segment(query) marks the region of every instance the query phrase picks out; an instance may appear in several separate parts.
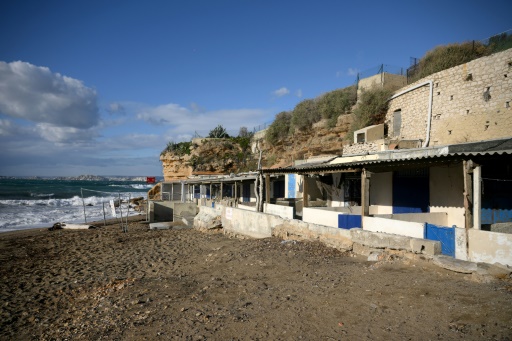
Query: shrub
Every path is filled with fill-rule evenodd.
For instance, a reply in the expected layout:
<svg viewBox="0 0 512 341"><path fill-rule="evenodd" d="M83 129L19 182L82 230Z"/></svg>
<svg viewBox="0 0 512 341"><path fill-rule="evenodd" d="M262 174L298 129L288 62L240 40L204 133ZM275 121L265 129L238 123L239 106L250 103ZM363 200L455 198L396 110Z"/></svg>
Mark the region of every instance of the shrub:
<svg viewBox="0 0 512 341"><path fill-rule="evenodd" d="M321 119L321 115L318 109L317 101L313 99L307 99L297 104L292 113L291 123L292 127L301 130L307 130L311 128L313 124L317 122Z"/></svg>
<svg viewBox="0 0 512 341"><path fill-rule="evenodd" d="M385 117L388 107L388 100L391 94L391 91L384 89L375 89L371 90L363 91L358 106L353 110L354 120L351 126L351 128L347 135L351 141L353 138L353 132L367 126L384 123Z"/></svg>
<svg viewBox="0 0 512 341"><path fill-rule="evenodd" d="M176 143L172 141L169 141L164 149L161 153L160 155L163 155L167 153L173 153L180 156L185 155L190 155L191 151L190 148L192 144L191 142L184 142Z"/></svg>
<svg viewBox="0 0 512 341"><path fill-rule="evenodd" d="M413 74L409 74L409 82L413 82L437 72L456 66L487 55L490 51L488 47L479 42L467 42L459 44L452 44L439 46L427 52L425 56L420 60L418 66L413 72Z"/></svg>
<svg viewBox="0 0 512 341"><path fill-rule="evenodd" d="M230 137L226 130L222 125L218 125L216 128L212 129L209 133L209 138L228 138Z"/></svg>
<svg viewBox="0 0 512 341"><path fill-rule="evenodd" d="M266 141L271 144L275 144L288 136L290 130L292 114L286 111L283 111L275 116L274 120L267 130L265 136Z"/></svg>
<svg viewBox="0 0 512 341"><path fill-rule="evenodd" d="M357 91L356 86L351 86L349 87L335 90L327 93L318 99L317 107L323 119L328 119L328 126L333 127L336 125L337 119L341 114L350 113L352 106L356 103L357 97Z"/></svg>

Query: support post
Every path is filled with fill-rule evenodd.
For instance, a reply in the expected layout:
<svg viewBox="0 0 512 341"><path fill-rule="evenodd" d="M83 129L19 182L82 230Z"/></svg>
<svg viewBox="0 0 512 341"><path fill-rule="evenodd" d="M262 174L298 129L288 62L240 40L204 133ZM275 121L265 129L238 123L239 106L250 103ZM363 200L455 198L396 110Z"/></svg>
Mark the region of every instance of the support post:
<svg viewBox="0 0 512 341"><path fill-rule="evenodd" d="M270 176L271 175L267 174L265 176L265 202L268 204L270 204Z"/></svg>
<svg viewBox="0 0 512 341"><path fill-rule="evenodd" d="M471 160L465 161L464 159L463 163L464 191L464 200L465 222L465 228L468 229L473 227L473 216L472 212L473 208L473 194L472 183L473 163Z"/></svg>
<svg viewBox="0 0 512 341"><path fill-rule="evenodd" d="M481 166L478 165L474 168L473 173L473 228L480 230L481 228Z"/></svg>
<svg viewBox="0 0 512 341"><path fill-rule="evenodd" d="M365 216L369 216L369 197L370 181L370 177L371 173L367 171L367 170L363 168L361 175L361 207L362 205L361 212L361 225L363 225L364 218Z"/></svg>
<svg viewBox="0 0 512 341"><path fill-rule="evenodd" d="M308 178L307 174L303 174L303 207L309 207L309 201L308 194L309 196L308 189L308 183L307 178Z"/></svg>
<svg viewBox="0 0 512 341"><path fill-rule="evenodd" d="M236 181L235 180L234 189L234 207L237 207L238 205L238 186Z"/></svg>
<svg viewBox="0 0 512 341"><path fill-rule="evenodd" d="M221 182L220 185L220 199L222 202L223 196L223 182Z"/></svg>

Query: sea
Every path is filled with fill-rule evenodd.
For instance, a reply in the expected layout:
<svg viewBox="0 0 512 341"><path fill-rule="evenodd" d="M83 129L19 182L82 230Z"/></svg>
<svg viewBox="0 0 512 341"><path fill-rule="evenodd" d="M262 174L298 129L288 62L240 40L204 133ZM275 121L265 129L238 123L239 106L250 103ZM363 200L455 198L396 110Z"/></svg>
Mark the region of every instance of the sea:
<svg viewBox="0 0 512 341"><path fill-rule="evenodd" d="M130 198L147 197L147 191L155 185L146 183L146 178L130 178L116 177L102 178L98 177L78 178L11 178L1 177L0 182L0 232L42 227L50 227L57 222L82 223L103 220L104 216L108 219L113 218L115 213L116 217L139 214L129 207L128 203ZM121 203L114 213L110 204L112 200Z"/></svg>

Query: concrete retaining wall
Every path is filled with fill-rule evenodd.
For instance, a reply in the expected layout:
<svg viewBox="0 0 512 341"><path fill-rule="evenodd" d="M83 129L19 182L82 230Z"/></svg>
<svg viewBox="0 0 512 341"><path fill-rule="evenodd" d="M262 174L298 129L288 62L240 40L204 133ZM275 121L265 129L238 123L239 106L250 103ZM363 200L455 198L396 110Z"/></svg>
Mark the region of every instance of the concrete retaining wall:
<svg viewBox="0 0 512 341"><path fill-rule="evenodd" d="M237 207L237 208L242 210L256 212L256 206L251 206L240 204Z"/></svg>
<svg viewBox="0 0 512 341"><path fill-rule="evenodd" d="M194 224L194 228L199 229L210 229L214 225L221 220L221 213L223 212L216 208L207 207L202 205L199 209L199 213L193 218Z"/></svg>
<svg viewBox="0 0 512 341"><path fill-rule="evenodd" d="M512 234L507 234L471 229L468 230L469 244L469 260L473 262L483 262L492 264L497 262L506 265L512 266Z"/></svg>
<svg viewBox="0 0 512 341"><path fill-rule="evenodd" d="M272 227L281 223L282 219L278 216L257 212L253 212L237 208L225 207L222 212L222 224L225 232L230 234L243 235L255 238L266 238L272 236Z"/></svg>
<svg viewBox="0 0 512 341"><path fill-rule="evenodd" d="M173 213L172 202L168 201L155 201L151 202L149 216L150 222L164 222L173 221Z"/></svg>
<svg viewBox="0 0 512 341"><path fill-rule="evenodd" d="M363 217L363 227L365 231L374 232L379 232L398 235L411 237L416 238L424 238L424 230L425 228L424 223L408 222L389 219L374 217Z"/></svg>
<svg viewBox="0 0 512 341"><path fill-rule="evenodd" d="M283 218L292 219L294 218L294 207L279 205L273 204L269 204L265 203L264 206L264 212L268 214L278 215L279 216Z"/></svg>
<svg viewBox="0 0 512 341"><path fill-rule="evenodd" d="M353 242L373 248L385 248L399 250L403 250L416 253L422 253L432 255L441 254L441 242L429 240L385 233L379 233L362 230L362 229L355 228L350 230L351 236Z"/></svg>
<svg viewBox="0 0 512 341"><path fill-rule="evenodd" d="M299 240L316 240L328 246L342 250L352 250L354 243L372 248L387 248L431 255L441 254L441 242L394 234L365 231L359 228L348 230L305 222L298 220L281 218L277 216L263 213L246 211L230 207L224 207L221 212L212 208L202 207L194 222L195 228L203 219L198 216L208 217L212 219L220 214L224 232L228 234L241 235L256 238L265 238L273 236L284 239ZM383 218L373 218L378 220Z"/></svg>

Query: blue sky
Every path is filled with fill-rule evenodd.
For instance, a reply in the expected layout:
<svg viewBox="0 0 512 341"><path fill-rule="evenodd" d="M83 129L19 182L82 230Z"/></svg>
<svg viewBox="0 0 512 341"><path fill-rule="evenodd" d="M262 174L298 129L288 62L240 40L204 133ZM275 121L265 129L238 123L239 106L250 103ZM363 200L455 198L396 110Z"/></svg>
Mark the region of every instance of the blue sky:
<svg viewBox="0 0 512 341"><path fill-rule="evenodd" d="M419 58L435 46L450 43L484 39L512 28L512 3L508 1L372 1L358 2L332 1L255 1L235 0L147 1L143 2L82 0L72 1L11 1L2 3L0 14L0 175L40 176L93 174L104 175L163 175L158 155L169 141L187 141L196 133L203 136L220 123L234 136L243 125L249 129L272 120L277 113L291 109L302 100L353 84L357 73L381 64L407 68L411 57Z"/></svg>

